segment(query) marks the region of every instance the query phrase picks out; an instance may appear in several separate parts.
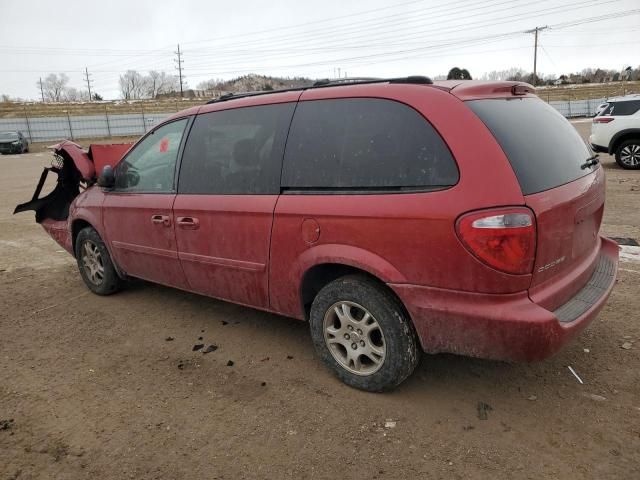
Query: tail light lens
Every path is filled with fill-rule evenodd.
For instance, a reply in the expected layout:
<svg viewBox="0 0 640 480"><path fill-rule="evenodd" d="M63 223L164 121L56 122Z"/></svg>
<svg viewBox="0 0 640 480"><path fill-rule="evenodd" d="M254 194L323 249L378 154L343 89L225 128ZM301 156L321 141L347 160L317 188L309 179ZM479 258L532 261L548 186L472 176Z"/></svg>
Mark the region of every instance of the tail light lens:
<svg viewBox="0 0 640 480"><path fill-rule="evenodd" d="M593 119L593 123L609 123L615 120L614 119L613 117L602 116L600 117L596 117Z"/></svg>
<svg viewBox="0 0 640 480"><path fill-rule="evenodd" d="M456 223L456 231L463 244L473 255L486 264L498 270L512 274L527 274L532 272L535 258L536 242L536 234L535 219L533 213L525 208L516 207L499 209L478 211L463 215Z"/></svg>

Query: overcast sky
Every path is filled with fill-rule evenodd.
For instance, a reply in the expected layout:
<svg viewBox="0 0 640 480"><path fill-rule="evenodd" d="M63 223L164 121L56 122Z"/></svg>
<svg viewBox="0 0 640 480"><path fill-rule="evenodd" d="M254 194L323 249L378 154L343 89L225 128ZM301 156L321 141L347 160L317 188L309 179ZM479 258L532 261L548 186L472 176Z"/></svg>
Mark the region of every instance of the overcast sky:
<svg viewBox="0 0 640 480"><path fill-rule="evenodd" d="M2 24L0 31L0 94L38 99L37 79L53 72L66 72L73 87L87 89L82 76L88 66L93 89L107 98L119 98L118 75L130 68L144 73L151 69L174 73L176 44L184 51L184 72L190 88L209 78L229 78L248 73L319 78L334 77L338 71L349 76L393 76L415 74L434 76L445 74L453 65L468 69L476 79L488 71L519 67L531 72L533 63L533 35L523 31L539 26L551 27L540 34L538 73L559 75L592 66L619 70L627 66L640 67L640 0L430 0L302 1L298 0L180 1L113 0L96 2L89 0L1 0ZM608 15L613 18L597 20Z"/></svg>

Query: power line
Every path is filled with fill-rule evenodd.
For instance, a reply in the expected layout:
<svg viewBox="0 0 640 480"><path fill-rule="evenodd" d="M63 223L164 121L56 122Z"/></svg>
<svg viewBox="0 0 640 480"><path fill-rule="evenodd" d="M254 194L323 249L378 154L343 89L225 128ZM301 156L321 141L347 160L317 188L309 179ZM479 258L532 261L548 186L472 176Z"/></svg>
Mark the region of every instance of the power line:
<svg viewBox="0 0 640 480"><path fill-rule="evenodd" d="M442 26L442 22L435 23L441 27L437 28L429 28L426 36L424 32L431 23L420 25L420 33L405 32L399 35L396 31L383 32L379 31L376 32L376 40L383 42L388 38L396 40L399 38L410 39L424 42L429 40L434 33L451 34L456 34L456 38L459 38L458 32L463 30L465 31L477 29L489 29L501 24L507 24L517 20L523 20L552 13L558 13L561 11L573 10L575 6L581 6L606 3L595 0L590 0L586 2L576 2L558 7L554 7L540 11L533 15L529 12L495 18L491 20L486 19L478 21L459 23L452 25ZM386 52L375 54L381 56L398 53L404 53L406 50L392 50L386 49ZM354 37L348 38L344 35L337 37L336 41L343 45ZM229 62L223 62L222 65L229 67L229 66L246 63L242 59L238 59L241 61ZM328 61L337 63L351 60L351 58L342 58L338 59L332 58ZM297 55L284 53L280 55L286 58L290 58ZM193 67L206 66L208 63L196 63L192 65ZM279 55L273 55L269 57L270 62ZM220 59L220 54L216 52L216 58ZM216 64L221 66L221 62L217 59ZM334 36L331 31L326 34ZM370 38L370 34L366 34L366 38ZM609 0L607 3L619 0ZM356 37L363 37L362 33ZM326 47L326 41L323 45ZM497 22L494 20L502 20Z"/></svg>

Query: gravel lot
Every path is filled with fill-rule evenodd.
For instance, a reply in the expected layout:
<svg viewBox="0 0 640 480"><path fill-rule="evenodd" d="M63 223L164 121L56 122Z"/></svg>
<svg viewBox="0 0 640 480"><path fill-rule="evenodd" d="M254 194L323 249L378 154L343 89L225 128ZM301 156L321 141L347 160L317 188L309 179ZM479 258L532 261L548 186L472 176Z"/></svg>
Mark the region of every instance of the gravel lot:
<svg viewBox="0 0 640 480"><path fill-rule="evenodd" d="M640 477L640 262L630 258L621 263L618 283L607 306L586 332L555 357L537 364L507 364L446 355L425 356L413 377L392 394L366 394L342 385L316 360L305 323L138 281L121 293L108 298L91 295L81 282L74 261L34 222L31 214L12 215L13 206L30 198L43 165L50 161L47 152L26 155L1 157L0 200L0 479L245 478L425 478L628 479ZM624 172L605 154L608 201L603 228L605 235L640 239L640 171ZM220 347L212 353L192 352L193 345L201 343ZM581 386L567 367L571 365L585 382ZM590 123L574 124L586 136Z"/></svg>

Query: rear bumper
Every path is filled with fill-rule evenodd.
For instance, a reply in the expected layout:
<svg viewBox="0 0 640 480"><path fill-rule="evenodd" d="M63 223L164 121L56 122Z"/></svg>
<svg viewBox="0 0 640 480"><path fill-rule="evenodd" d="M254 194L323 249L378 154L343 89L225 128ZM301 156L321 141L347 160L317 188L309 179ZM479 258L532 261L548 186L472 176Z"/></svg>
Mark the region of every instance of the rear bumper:
<svg viewBox="0 0 640 480"><path fill-rule="evenodd" d="M476 357L501 360L528 361L541 360L553 354L580 332L595 318L604 305L615 283L618 259L618 245L603 237L599 255L598 266L585 286L570 300L554 311L550 311L533 302L526 291L513 294L482 294L402 284L390 285L404 303L412 318L424 350L430 353L447 352Z"/></svg>

